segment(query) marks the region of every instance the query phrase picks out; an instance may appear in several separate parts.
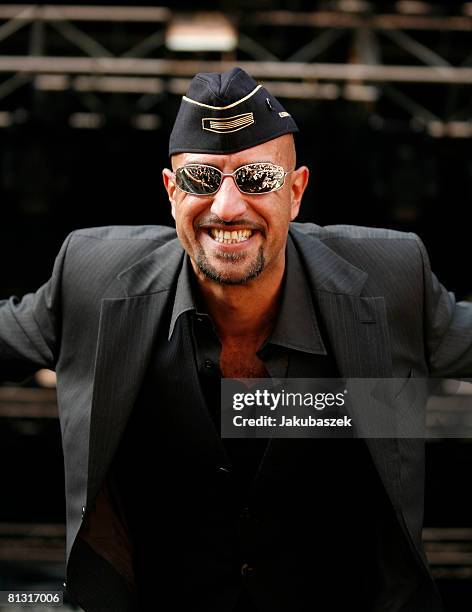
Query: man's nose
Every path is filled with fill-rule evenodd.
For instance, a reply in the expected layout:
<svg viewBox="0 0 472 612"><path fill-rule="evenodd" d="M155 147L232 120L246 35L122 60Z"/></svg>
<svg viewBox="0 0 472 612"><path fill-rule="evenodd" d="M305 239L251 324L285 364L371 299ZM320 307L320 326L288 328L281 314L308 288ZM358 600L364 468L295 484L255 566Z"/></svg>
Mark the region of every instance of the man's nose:
<svg viewBox="0 0 472 612"><path fill-rule="evenodd" d="M237 187L232 176L227 176L222 178L222 183L219 190L214 196L211 208L211 212L218 216L221 219L225 221L230 221L239 217L246 212L247 206L242 194Z"/></svg>

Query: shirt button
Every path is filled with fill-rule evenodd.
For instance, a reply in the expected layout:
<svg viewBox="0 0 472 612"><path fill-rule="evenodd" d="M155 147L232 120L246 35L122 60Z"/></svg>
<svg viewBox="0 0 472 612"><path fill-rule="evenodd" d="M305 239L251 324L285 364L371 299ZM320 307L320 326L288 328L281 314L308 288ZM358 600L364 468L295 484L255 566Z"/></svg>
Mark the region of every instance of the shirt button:
<svg viewBox="0 0 472 612"><path fill-rule="evenodd" d="M209 359L206 359L203 363L202 365L203 369L207 372L213 372L215 369L215 365L213 361Z"/></svg>
<svg viewBox="0 0 472 612"><path fill-rule="evenodd" d="M243 509L240 514L240 518L246 520L250 519L250 512L248 507L243 508Z"/></svg>
<svg viewBox="0 0 472 612"><path fill-rule="evenodd" d="M248 564L246 563L244 563L241 567L241 574L243 577L247 577L251 575L254 570L254 568Z"/></svg>

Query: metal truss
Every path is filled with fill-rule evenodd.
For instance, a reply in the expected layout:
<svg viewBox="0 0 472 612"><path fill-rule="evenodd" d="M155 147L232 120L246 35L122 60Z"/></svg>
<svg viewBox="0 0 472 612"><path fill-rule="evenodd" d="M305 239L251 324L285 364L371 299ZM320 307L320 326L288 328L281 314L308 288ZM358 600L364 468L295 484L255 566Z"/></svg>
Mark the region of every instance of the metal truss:
<svg viewBox="0 0 472 612"><path fill-rule="evenodd" d="M410 14L375 14L367 3L356 3L359 9L304 12L273 11L221 15L235 31L236 46L229 51L186 53L169 50L168 31L179 15L165 7L134 7L23 5L0 5L0 74L4 77L0 84L0 100L5 109L0 111L0 127L14 121L10 100L27 85L35 91L72 91L91 112L97 112L102 94L129 94L137 114L157 109L165 96L184 93L190 79L196 72L221 71L238 64L260 81L269 81L275 95L288 98L333 100L342 97L375 107L382 99L387 99L435 136L472 136L470 89L472 82L472 56L470 45L472 26L472 7L466 4L462 15ZM216 13L194 13L194 20L211 19ZM442 108L435 103L437 88L441 89ZM397 5L420 5L425 3L402 2ZM450 43L443 45L445 35Z"/></svg>

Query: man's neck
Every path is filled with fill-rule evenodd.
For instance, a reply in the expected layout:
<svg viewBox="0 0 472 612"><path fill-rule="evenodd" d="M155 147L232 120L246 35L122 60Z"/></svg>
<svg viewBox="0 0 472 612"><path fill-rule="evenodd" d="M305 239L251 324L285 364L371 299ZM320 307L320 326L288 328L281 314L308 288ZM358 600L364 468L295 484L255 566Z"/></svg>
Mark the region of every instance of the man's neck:
<svg viewBox="0 0 472 612"><path fill-rule="evenodd" d="M284 272L284 264L279 269L271 271L244 285L232 285L220 284L208 279L197 276L199 291L207 310L214 322L219 338L223 342L227 339L260 339L268 336L274 325L278 310Z"/></svg>

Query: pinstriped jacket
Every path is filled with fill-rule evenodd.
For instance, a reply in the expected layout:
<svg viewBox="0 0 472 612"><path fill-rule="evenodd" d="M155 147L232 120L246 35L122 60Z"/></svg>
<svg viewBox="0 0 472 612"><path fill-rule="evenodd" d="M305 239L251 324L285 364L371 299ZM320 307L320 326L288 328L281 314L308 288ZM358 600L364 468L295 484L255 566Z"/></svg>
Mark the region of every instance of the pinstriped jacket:
<svg viewBox="0 0 472 612"><path fill-rule="evenodd" d="M123 589L120 602L132 586L130 551L126 533L109 504L105 485L107 473L124 430L151 355L152 344L179 272L184 252L173 229L159 226L133 227L121 226L76 230L67 237L56 260L51 279L35 293L0 301L0 379L17 379L43 367L55 369L58 377L58 402L64 453L67 512L67 567L68 589L84 608L94 610L99 588ZM338 367L344 378L410 378L431 376L466 378L472 376L472 304L456 302L432 274L425 248L415 234L351 226L320 227L312 224L291 223L290 233L304 265L311 291L316 296ZM422 440L369 439L368 444L372 458L418 563L428 572L421 541L423 507L422 490L424 464ZM105 576L97 587L93 572L100 559L106 559L121 579L108 588ZM94 558L84 552L83 541Z"/></svg>

